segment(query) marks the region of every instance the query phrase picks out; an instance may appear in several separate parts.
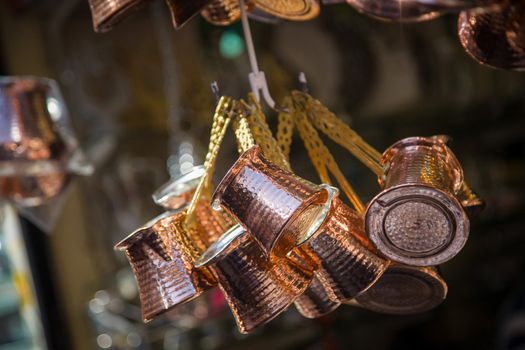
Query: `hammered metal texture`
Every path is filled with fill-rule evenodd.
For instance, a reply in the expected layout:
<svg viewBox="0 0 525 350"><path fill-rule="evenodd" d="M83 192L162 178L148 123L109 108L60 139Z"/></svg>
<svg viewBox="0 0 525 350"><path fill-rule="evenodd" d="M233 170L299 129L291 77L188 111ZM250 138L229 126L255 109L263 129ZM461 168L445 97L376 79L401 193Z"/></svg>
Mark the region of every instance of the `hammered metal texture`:
<svg viewBox="0 0 525 350"><path fill-rule="evenodd" d="M68 159L71 153L57 128L47 107L48 98L53 97L52 87L48 84L46 79L32 78L5 78L0 83L0 196L28 206L38 205L61 192L71 178L66 173L64 162Z"/></svg>
<svg viewBox="0 0 525 350"><path fill-rule="evenodd" d="M447 293L447 285L435 268L415 267L411 267L398 264L392 264L379 280L367 291L355 299L358 305L372 311L390 314L411 314L423 312L430 310L442 303L446 297Z"/></svg>
<svg viewBox="0 0 525 350"><path fill-rule="evenodd" d="M126 18L132 13L150 1L148 0L88 0L90 6L93 24L95 32L106 32L112 29L116 25Z"/></svg>
<svg viewBox="0 0 525 350"><path fill-rule="evenodd" d="M317 0L253 0L256 8L274 16L283 19L299 21L309 20L318 16L320 12L320 6Z"/></svg>
<svg viewBox="0 0 525 350"><path fill-rule="evenodd" d="M186 217L184 212L165 214L153 220L153 222L136 231L117 245L117 249L125 250L138 284L144 320L146 322L182 303L196 298L204 291L214 285L210 279L211 273L205 269L198 269L193 266L194 256L199 255L190 243L186 233L181 225Z"/></svg>
<svg viewBox="0 0 525 350"><path fill-rule="evenodd" d="M239 2L238 0L215 0L201 11L201 15L210 23L216 25L224 26L229 25L239 20L241 16ZM247 11L251 10L252 4L250 1L246 2Z"/></svg>
<svg viewBox="0 0 525 350"><path fill-rule="evenodd" d="M310 319L321 317L337 309L341 304L340 302L336 301L335 296L330 296L330 292L316 274L305 292L294 302L294 304L299 313L305 317Z"/></svg>
<svg viewBox="0 0 525 350"><path fill-rule="evenodd" d="M313 277L314 272L311 264L306 264L300 259L294 260L295 256L279 258L274 256L268 260L260 247L249 235L245 235L238 239L221 260L210 266L223 292L235 318L240 332L247 333L268 322L288 308L305 290Z"/></svg>
<svg viewBox="0 0 525 350"><path fill-rule="evenodd" d="M168 6L171 13L172 20L173 26L177 29L181 28L185 24L192 18L200 12L206 5L210 4L214 0L165 0Z"/></svg>
<svg viewBox="0 0 525 350"><path fill-rule="evenodd" d="M511 1L506 5L492 11L466 11L461 13L459 17L458 28L460 40L467 53L480 63L496 68L518 70L525 70L525 5L520 1Z"/></svg>
<svg viewBox="0 0 525 350"><path fill-rule="evenodd" d="M355 297L371 286L383 273L389 262L379 257L360 243L364 230L363 218L356 212L344 204L339 198L335 198L332 210L330 214L316 236L312 237L306 244L305 250L320 261L320 267L316 272L316 276L322 281L324 286L335 297L334 301L343 302Z"/></svg>
<svg viewBox="0 0 525 350"><path fill-rule="evenodd" d="M294 247L298 239L317 217L317 213L321 211L322 202L326 197L326 191L307 181L270 163L262 156L260 148L256 146L244 153L240 157L220 183L213 197L213 202L220 204L222 208L229 212L240 222L260 245L268 257L273 253L277 255L285 255Z"/></svg>
<svg viewBox="0 0 525 350"><path fill-rule="evenodd" d="M442 137L423 138L418 137L401 140L385 151L382 161L385 167L385 174L380 181L385 189L370 202L366 214L366 230L371 240L382 254L395 261L416 266L435 266L451 259L462 249L468 237L469 229L469 221L464 210L455 196L461 189L463 182L463 173L458 161L445 144Z"/></svg>

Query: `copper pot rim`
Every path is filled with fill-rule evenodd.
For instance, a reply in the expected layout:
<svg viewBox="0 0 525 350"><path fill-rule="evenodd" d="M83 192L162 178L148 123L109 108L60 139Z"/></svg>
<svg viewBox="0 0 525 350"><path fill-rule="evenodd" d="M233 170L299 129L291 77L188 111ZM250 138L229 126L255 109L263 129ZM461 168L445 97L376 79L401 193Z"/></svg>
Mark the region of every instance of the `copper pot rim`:
<svg viewBox="0 0 525 350"><path fill-rule="evenodd" d="M386 189L381 192L370 201L365 211L365 228L368 236L381 254L389 259L402 264L424 267L435 266L447 261L456 255L465 245L469 237L470 225L470 221L465 210L457 198L449 193L431 186L422 184L403 184ZM432 255L416 257L407 257L402 254L395 254L391 252L390 246L385 243L380 233L370 229L371 221L378 221L383 222L385 216L380 217L380 220L371 217L370 210L381 202L381 198L386 195L391 194L399 191L404 195L386 203L385 206L390 206L393 204L405 201L410 198L421 198L427 201L431 200L435 206L445 211L449 217L455 219L453 228L454 234L448 244L437 252L432 253ZM436 200L435 197L430 198L417 193L421 191L428 191L433 192L442 199L450 203L454 210L451 209L443 202ZM442 261L442 257L450 255L450 252L457 252L446 259ZM415 194L405 193L407 189L417 192ZM460 226L456 223L464 223Z"/></svg>
<svg viewBox="0 0 525 350"><path fill-rule="evenodd" d="M225 232L221 237L211 244L208 248L195 262L195 267L199 268L208 266L213 264L220 260L234 249L238 240L247 234L247 232L243 226L239 224L236 224Z"/></svg>
<svg viewBox="0 0 525 350"><path fill-rule="evenodd" d="M204 165L199 165L193 167L190 171L175 178L171 179L155 191L152 195L153 200L156 204L168 209L178 209L176 208L172 208L168 206L168 201L172 198L181 196L197 188L199 183L206 171Z"/></svg>
<svg viewBox="0 0 525 350"><path fill-rule="evenodd" d="M174 217L181 214L187 207L185 207L172 211L165 212L157 216L150 220L142 226L131 233L123 239L113 246L115 250L126 250L133 245L139 241L152 234L155 233L154 226L159 223L163 220L169 217Z"/></svg>

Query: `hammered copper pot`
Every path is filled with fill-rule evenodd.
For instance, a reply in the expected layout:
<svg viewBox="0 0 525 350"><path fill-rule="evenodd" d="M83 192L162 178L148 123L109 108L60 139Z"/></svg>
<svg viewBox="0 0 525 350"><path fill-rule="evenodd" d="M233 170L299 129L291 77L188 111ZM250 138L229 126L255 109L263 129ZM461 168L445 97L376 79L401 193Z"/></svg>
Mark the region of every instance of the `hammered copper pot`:
<svg viewBox="0 0 525 350"><path fill-rule="evenodd" d="M89 165L84 169L76 164L79 153L76 141L73 136L66 133L64 122L66 111L56 83L50 79L31 77L0 77L0 196L23 206L32 206L39 205L62 192L69 181L71 172L88 175L93 171Z"/></svg>
<svg viewBox="0 0 525 350"><path fill-rule="evenodd" d="M372 287L349 303L377 312L389 314L397 314L401 315L419 313L431 310L442 303L446 297L448 289L445 282L435 267L416 267L399 264L392 264L376 283Z"/></svg>
<svg viewBox="0 0 525 350"><path fill-rule="evenodd" d="M463 247L469 235L469 220L456 196L460 192L463 181L463 174L460 164L445 142L444 137L413 137L399 141L388 149L383 155L382 163L385 169L383 177L380 181L384 190L371 201L366 211L366 230L371 240L382 254L395 261L414 266L435 266L452 259Z"/></svg>
<svg viewBox="0 0 525 350"><path fill-rule="evenodd" d="M194 261L199 254L198 248L194 246L183 225L185 218L185 211L165 213L154 219L143 227L134 232L114 247L125 251L131 265L137 281L139 289L144 321L146 322L180 304L196 298L206 290L215 285L215 281L208 268L195 268Z"/></svg>
<svg viewBox="0 0 525 350"><path fill-rule="evenodd" d="M248 333L267 323L287 309L306 289L313 277L315 265L307 257L293 253L286 257L279 257L272 255L269 260L258 244L246 232L242 226L237 225L215 242L199 260L198 266L209 266L223 292L237 323L240 332Z"/></svg>
<svg viewBox="0 0 525 350"><path fill-rule="evenodd" d="M266 255L285 255L295 247L298 241L316 231L320 224L318 220L322 213L327 194L326 190L274 165L264 158L259 147L255 146L241 155L218 186L213 197L214 205L218 204L238 220L261 247Z"/></svg>

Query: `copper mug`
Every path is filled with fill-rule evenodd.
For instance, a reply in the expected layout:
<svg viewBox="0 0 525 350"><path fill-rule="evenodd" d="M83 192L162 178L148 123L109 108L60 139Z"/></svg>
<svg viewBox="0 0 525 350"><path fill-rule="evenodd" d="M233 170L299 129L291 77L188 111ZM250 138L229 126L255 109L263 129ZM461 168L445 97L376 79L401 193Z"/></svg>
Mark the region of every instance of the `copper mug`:
<svg viewBox="0 0 525 350"><path fill-rule="evenodd" d="M469 232L469 219L456 196L460 192L463 182L463 174L460 164L445 142L444 137L413 137L399 141L384 152L382 160L384 167L384 174L380 181L384 190L371 201L366 212L366 230L371 240L382 254L394 261L415 266L436 266L453 258L463 247L467 240Z"/></svg>
<svg viewBox="0 0 525 350"><path fill-rule="evenodd" d="M319 262L319 267L316 271L317 281L310 286L305 294L296 301L296 306L302 315L309 318L316 318L336 308L338 304L352 299L364 292L378 280L389 266L389 262L375 254L373 249L364 234L364 225L363 218L356 212L348 207L338 198L334 198L333 205L331 212L319 231L301 246L311 257Z"/></svg>
<svg viewBox="0 0 525 350"><path fill-rule="evenodd" d="M73 135L67 120L67 113L57 84L52 79L32 77L0 77L0 196L23 206L34 206L39 205L61 193L71 178L71 174L88 175L94 171L84 158Z"/></svg>
<svg viewBox="0 0 525 350"><path fill-rule="evenodd" d="M197 262L197 266L208 266L213 273L231 309L241 333L248 333L272 320L284 311L306 290L314 274L314 265L307 257L294 252L285 257L279 257L272 255L269 260L260 247L241 225L236 225L227 232L206 251Z"/></svg>
<svg viewBox="0 0 525 350"><path fill-rule="evenodd" d="M210 288L216 285L216 281L209 269L205 267L201 268L196 267L194 262L202 253L212 237L218 237L229 228L219 221L212 225L206 225L189 229L185 226L186 210L180 210L176 212L167 212L154 219L117 244L115 248L125 251L134 272L139 289L144 321L147 322L178 305L194 299ZM221 215L210 210L209 214ZM212 216L208 221L215 221Z"/></svg>
<svg viewBox="0 0 525 350"><path fill-rule="evenodd" d="M433 267L420 267L408 266L400 264L392 264L376 283L368 290L350 302L350 304L362 307L377 312L402 315L419 313L431 310L441 304L445 299L447 294L448 288L446 283L440 275L437 269Z"/></svg>
<svg viewBox="0 0 525 350"><path fill-rule="evenodd" d="M323 216L323 206L329 193L323 188L315 185L269 162L263 155L259 146L255 146L242 154L219 184L213 196L213 207L220 207L228 212L241 223L252 237L261 247L268 258L272 254L281 256L285 255L295 247L299 241L317 231L322 222L318 219Z"/></svg>

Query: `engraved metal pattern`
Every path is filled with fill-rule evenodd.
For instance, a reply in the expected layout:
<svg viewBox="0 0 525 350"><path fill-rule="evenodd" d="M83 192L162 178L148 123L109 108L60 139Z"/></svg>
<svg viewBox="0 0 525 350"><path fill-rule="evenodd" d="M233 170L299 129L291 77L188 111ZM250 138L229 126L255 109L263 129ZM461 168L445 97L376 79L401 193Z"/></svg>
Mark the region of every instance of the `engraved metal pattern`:
<svg viewBox="0 0 525 350"><path fill-rule="evenodd" d="M517 70L525 70L525 5L519 1L512 1L493 10L480 12L481 11L466 11L461 13L459 17L458 27L460 40L467 53L480 63L497 68Z"/></svg>
<svg viewBox="0 0 525 350"><path fill-rule="evenodd" d="M330 297L330 291L326 288L321 280L315 275L310 284L303 294L294 302L296 308L302 316L313 319L323 316L333 311L339 307L341 303L335 300L334 296Z"/></svg>
<svg viewBox="0 0 525 350"><path fill-rule="evenodd" d="M232 167L217 188L213 198L214 203L218 203L238 220L261 246L266 254L270 256L273 250L275 254L286 254L294 247L297 240L316 217L316 211L322 211L321 204L327 193L319 187L305 180L270 163L262 156L260 148L256 146L243 154ZM303 215L303 212L308 209L308 215ZM287 227L294 227L294 230L288 230ZM296 225L301 222L305 225Z"/></svg>
<svg viewBox="0 0 525 350"><path fill-rule="evenodd" d="M320 11L320 6L317 0L254 0L255 7L276 17L291 20L299 21L312 19L319 15Z"/></svg>
<svg viewBox="0 0 525 350"><path fill-rule="evenodd" d="M458 161L440 137L424 138L419 137L402 140L385 151L382 162L385 168L385 174L380 180L385 189L370 202L366 214L366 230L371 240L382 254L395 261L416 266L435 266L451 259L462 249L468 237L469 229L469 219L455 195L459 193L463 184L463 173Z"/></svg>
<svg viewBox="0 0 525 350"><path fill-rule="evenodd" d="M243 333L247 333L268 322L284 311L305 291L313 276L313 268L299 260L295 261L287 257L278 258L274 256L268 260L258 244L254 242L250 235L245 235L238 239L234 248L213 265L209 265L220 286L233 313L239 329Z"/></svg>
<svg viewBox="0 0 525 350"><path fill-rule="evenodd" d="M107 32L143 5L149 2L149 0L88 0L91 10L94 29L97 32Z"/></svg>
<svg viewBox="0 0 525 350"><path fill-rule="evenodd" d="M413 267L395 264L390 266L378 281L367 291L356 298L355 301L360 306L373 311L390 314L411 314L423 312L430 310L442 303L446 297L448 288L446 284L435 268Z"/></svg>
<svg viewBox="0 0 525 350"><path fill-rule="evenodd" d="M382 274L388 266L388 262L375 254L360 243L364 227L363 218L356 212L344 204L340 199L336 198L333 202L332 211L317 235L312 237L307 243L305 249L320 261L320 268L316 271L316 275L323 283L325 287L335 297L334 301L343 302L355 297L370 287Z"/></svg>
<svg viewBox="0 0 525 350"><path fill-rule="evenodd" d="M195 248L190 244L185 232L180 225L184 220L184 212L163 214L116 245L116 249L125 250L137 281L139 289L144 321L147 322L175 306L198 297L202 292L214 284L210 279L211 274L204 269L199 271L193 264L193 257L197 254Z"/></svg>

